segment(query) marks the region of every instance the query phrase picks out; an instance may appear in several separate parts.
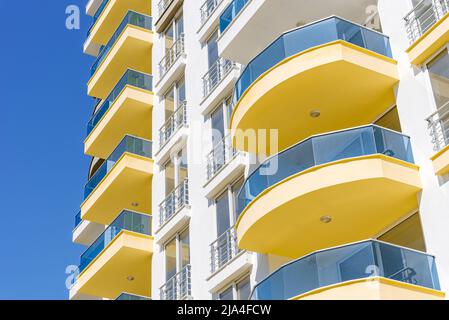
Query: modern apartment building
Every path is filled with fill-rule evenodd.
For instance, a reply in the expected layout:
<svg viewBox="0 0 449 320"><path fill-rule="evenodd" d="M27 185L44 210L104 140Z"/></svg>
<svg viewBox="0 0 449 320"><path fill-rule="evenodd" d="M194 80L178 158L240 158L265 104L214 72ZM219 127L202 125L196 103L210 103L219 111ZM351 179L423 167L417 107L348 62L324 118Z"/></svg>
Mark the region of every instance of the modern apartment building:
<svg viewBox="0 0 449 320"><path fill-rule="evenodd" d="M88 121L84 153L92 158L72 241L87 246L80 259L79 274L70 292L70 299L391 299L444 299L449 286L449 88L449 0L89 0L86 12L94 18L83 51L94 57L87 92L93 99L92 116Z"/></svg>

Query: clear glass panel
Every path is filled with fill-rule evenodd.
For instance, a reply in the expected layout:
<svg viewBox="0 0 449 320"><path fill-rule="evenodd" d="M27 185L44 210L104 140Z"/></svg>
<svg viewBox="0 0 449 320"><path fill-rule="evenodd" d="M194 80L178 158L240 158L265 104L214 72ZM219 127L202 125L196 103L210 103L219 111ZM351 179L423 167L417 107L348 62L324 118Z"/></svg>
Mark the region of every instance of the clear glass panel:
<svg viewBox="0 0 449 320"><path fill-rule="evenodd" d="M103 250L109 243L113 241L118 234L123 230L127 230L143 234L150 235L151 233L151 216L145 215L130 211L124 210L108 227L92 244L81 256L79 268L81 273Z"/></svg>
<svg viewBox="0 0 449 320"><path fill-rule="evenodd" d="M187 228L180 236L180 243L181 249L180 247L181 259L181 268L183 268L189 264L190 262L190 242L189 231Z"/></svg>
<svg viewBox="0 0 449 320"><path fill-rule="evenodd" d="M233 300L233 290L232 286L228 288L220 293L219 294L218 296L219 300Z"/></svg>
<svg viewBox="0 0 449 320"><path fill-rule="evenodd" d="M231 226L230 223L229 206L229 202L228 193L226 190L220 197L216 199L216 214L217 234L217 238L224 234Z"/></svg>
<svg viewBox="0 0 449 320"><path fill-rule="evenodd" d="M96 60L91 68L91 75L93 75L106 56L117 40L121 35L123 31L128 25L132 25L140 27L151 31L152 25L152 17L148 16L132 11L128 11L121 23L114 33L111 37L107 44L101 47L99 54Z"/></svg>
<svg viewBox="0 0 449 320"><path fill-rule="evenodd" d="M216 63L219 57L218 52L218 47L217 43L218 31L215 31L212 35L208 40L207 43L208 58L208 62L209 70Z"/></svg>
<svg viewBox="0 0 449 320"><path fill-rule="evenodd" d="M313 137L297 144L275 156L271 157L259 166L246 180L238 196L237 207L237 213L240 214L249 203L253 200L261 193L268 188L292 175L299 173L311 167L332 162L338 160L374 154L382 154L412 163L414 162L409 136L408 137L396 132L372 125L369 126L325 134Z"/></svg>
<svg viewBox="0 0 449 320"><path fill-rule="evenodd" d="M247 277L238 283L237 284L237 299L240 300L249 300L251 292L250 280L249 277Z"/></svg>
<svg viewBox="0 0 449 320"><path fill-rule="evenodd" d="M402 222L398 225L381 236L380 235L379 240L393 244L402 246L410 248L424 252L426 251L426 247L420 218L419 213L414 214L414 215Z"/></svg>
<svg viewBox="0 0 449 320"><path fill-rule="evenodd" d="M177 261L176 254L176 239L172 239L165 247L165 259L166 275L166 279L167 281L173 277L177 272L177 268L176 261Z"/></svg>
<svg viewBox="0 0 449 320"><path fill-rule="evenodd" d="M427 66L432 86L434 96L436 104L438 109L445 105L449 102L449 85L448 87L449 79L449 53L445 50L431 61Z"/></svg>
<svg viewBox="0 0 449 320"><path fill-rule="evenodd" d="M174 190L175 186L175 169L174 165L170 160L169 162L165 164L164 168L165 178L165 196L168 196Z"/></svg>
<svg viewBox="0 0 449 320"><path fill-rule="evenodd" d="M321 251L299 259L277 270L255 287L252 298L257 300L288 299L322 287L340 283L346 281L378 276L425 287L440 290L438 278L433 257L424 253L376 241L367 241Z"/></svg>
<svg viewBox="0 0 449 320"><path fill-rule="evenodd" d="M104 115L109 109L113 103L127 85L132 86L146 90L152 91L152 76L145 74L132 70L127 70L125 73L115 86L107 98L101 101L101 105L98 105L95 109L95 113L89 121L87 125L87 135L89 135L103 117Z"/></svg>
<svg viewBox="0 0 449 320"><path fill-rule="evenodd" d="M290 31L282 35L271 44L248 64L235 85L234 102L237 102L250 85L262 74L281 61L287 58L311 48L337 40L343 40L356 45L386 56L391 57L391 51L388 37L369 29L339 18L332 17ZM231 16L226 10L221 17ZM228 9L232 8L232 4L229 8Z"/></svg>

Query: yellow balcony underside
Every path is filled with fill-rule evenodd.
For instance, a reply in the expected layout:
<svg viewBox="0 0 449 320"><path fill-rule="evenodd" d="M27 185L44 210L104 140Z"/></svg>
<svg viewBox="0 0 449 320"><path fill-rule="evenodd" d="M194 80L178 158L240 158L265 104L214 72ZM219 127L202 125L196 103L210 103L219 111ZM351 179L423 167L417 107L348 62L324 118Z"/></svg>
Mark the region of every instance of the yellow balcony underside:
<svg viewBox="0 0 449 320"><path fill-rule="evenodd" d="M151 190L153 171L153 160L129 153L125 153L121 158L81 205L81 215L82 219L106 225L110 224L122 210L126 209L131 210L137 210L143 213L151 213Z"/></svg>
<svg viewBox="0 0 449 320"><path fill-rule="evenodd" d="M106 98L124 74L127 69L132 69L144 73L151 73L152 64L151 63L151 54L154 34L153 32L136 26L128 25L114 44L91 78L88 83L88 95L102 99Z"/></svg>
<svg viewBox="0 0 449 320"><path fill-rule="evenodd" d="M374 277L374 278L355 280L321 288L307 293L294 298L291 300L443 300L445 296L443 292L419 286L393 280L381 277Z"/></svg>
<svg viewBox="0 0 449 320"><path fill-rule="evenodd" d="M449 41L449 13L436 23L430 28L406 50L409 56L411 63L415 65L419 65L423 63L428 59Z"/></svg>
<svg viewBox="0 0 449 320"><path fill-rule="evenodd" d="M147 15L151 15L151 1L145 0L110 0L104 9L102 13L91 30L90 36L93 42L100 45L105 45L117 29L128 11L130 10L139 13Z"/></svg>
<svg viewBox="0 0 449 320"><path fill-rule="evenodd" d="M85 149L85 154L106 159L123 138L127 134L149 140L152 140L152 121L153 93L148 91L131 86L126 86L125 88L111 105L108 110L89 135L84 142Z"/></svg>
<svg viewBox="0 0 449 320"><path fill-rule="evenodd" d="M78 277L74 289L77 293L106 298L110 299L114 299L123 292L144 296L151 296L151 263L153 251L153 237L137 233L131 232L127 230L122 230L116 237L86 268ZM128 280L130 276L134 278L132 281Z"/></svg>
<svg viewBox="0 0 449 320"><path fill-rule="evenodd" d="M419 168L415 165L381 155L372 155L363 157L343 160L312 168L282 181L266 190L252 201L241 214L236 226L239 248L266 254L272 254L294 258L305 255L311 252L373 237L418 207L416 194L421 190ZM332 221L326 225L319 219L324 216L332 216Z"/></svg>
<svg viewBox="0 0 449 320"><path fill-rule="evenodd" d="M431 158L435 172L437 175L442 176L448 173L449 173L449 145L448 145L437 153Z"/></svg>
<svg viewBox="0 0 449 320"><path fill-rule="evenodd" d="M231 120L231 132L237 129L279 129L279 150L284 149L303 139L312 135L370 123L395 103L393 88L398 81L397 62L391 59L343 41L338 41L316 47L284 60L260 76L245 92L235 107ZM238 149L258 153L256 149L242 143L237 143L234 136L234 144ZM320 118L311 118L310 111L319 110L321 114ZM272 154L274 150L262 150Z"/></svg>

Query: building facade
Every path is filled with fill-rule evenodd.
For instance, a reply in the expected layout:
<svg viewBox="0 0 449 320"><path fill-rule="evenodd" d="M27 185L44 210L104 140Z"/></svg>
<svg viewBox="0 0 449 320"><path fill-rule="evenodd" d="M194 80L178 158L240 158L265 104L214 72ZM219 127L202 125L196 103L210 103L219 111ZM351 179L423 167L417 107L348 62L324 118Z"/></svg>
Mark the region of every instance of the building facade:
<svg viewBox="0 0 449 320"><path fill-rule="evenodd" d="M92 157L82 203L76 220L72 241L87 246L80 259L79 274L70 291L70 299L224 299L444 299L449 285L449 178L449 0L331 0L321 1L299 0L90 0L85 11L94 18L83 51L94 57L87 92L93 99L92 117L88 120L84 154Z"/></svg>

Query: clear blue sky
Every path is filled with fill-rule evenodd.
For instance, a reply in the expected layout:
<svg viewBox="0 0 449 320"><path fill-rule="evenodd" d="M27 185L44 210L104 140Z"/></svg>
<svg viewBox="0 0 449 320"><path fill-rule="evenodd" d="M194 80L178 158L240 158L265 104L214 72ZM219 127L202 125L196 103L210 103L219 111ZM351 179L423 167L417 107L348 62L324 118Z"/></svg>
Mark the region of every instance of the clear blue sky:
<svg viewBox="0 0 449 320"><path fill-rule="evenodd" d="M91 21L84 15L86 0L42 0L8 1L0 0L0 140L1 144L0 159L0 209L1 219L0 242L0 299L67 299L68 293L65 287L65 269L67 265L78 264L83 247L72 244L71 238L75 215L82 200L82 189L86 179L89 158L83 155L83 141L85 137L85 126L91 114L92 100L86 96L86 85L92 58L82 54L82 45L85 39L85 35ZM66 30L65 25L65 9L70 3L81 7L81 30Z"/></svg>

